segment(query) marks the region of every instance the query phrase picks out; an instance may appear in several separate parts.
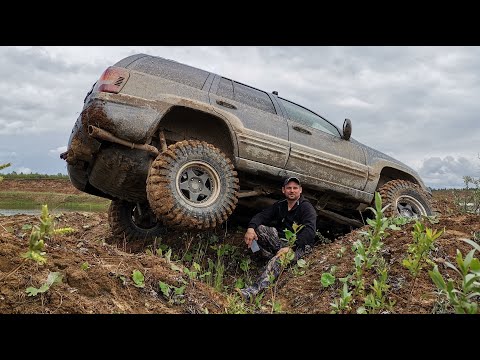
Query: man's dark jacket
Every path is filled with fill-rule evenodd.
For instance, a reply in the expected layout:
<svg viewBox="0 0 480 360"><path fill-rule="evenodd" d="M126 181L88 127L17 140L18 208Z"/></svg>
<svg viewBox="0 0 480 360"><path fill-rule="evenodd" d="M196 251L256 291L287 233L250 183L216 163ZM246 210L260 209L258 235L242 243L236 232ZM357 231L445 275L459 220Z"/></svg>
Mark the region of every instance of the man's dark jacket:
<svg viewBox="0 0 480 360"><path fill-rule="evenodd" d="M249 222L248 227L254 228L256 230L259 225L274 226L278 232L279 238L286 238L284 231L286 228L293 232L292 226L294 222L300 225L306 225L297 234L297 239L295 243L296 247L305 247L307 244L312 246L315 238L317 214L313 206L308 200L301 196L292 209L288 212L288 203L286 198L275 203L254 216Z"/></svg>

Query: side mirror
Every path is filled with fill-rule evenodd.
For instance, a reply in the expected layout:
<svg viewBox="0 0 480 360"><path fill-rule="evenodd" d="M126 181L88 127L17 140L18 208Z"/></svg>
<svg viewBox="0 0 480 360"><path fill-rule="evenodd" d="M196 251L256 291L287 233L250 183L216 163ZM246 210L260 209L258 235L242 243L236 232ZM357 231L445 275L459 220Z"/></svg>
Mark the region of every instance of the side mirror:
<svg viewBox="0 0 480 360"><path fill-rule="evenodd" d="M352 130L352 124L350 119L346 119L344 120L343 129L343 133L342 138L345 140L349 140L351 136Z"/></svg>

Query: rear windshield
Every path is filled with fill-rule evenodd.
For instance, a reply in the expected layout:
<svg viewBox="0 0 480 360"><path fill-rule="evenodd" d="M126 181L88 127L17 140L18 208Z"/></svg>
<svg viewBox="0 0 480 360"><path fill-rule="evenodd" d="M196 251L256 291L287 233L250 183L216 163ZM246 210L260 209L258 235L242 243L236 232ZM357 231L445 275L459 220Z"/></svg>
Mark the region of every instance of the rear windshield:
<svg viewBox="0 0 480 360"><path fill-rule="evenodd" d="M209 72L193 67L170 60L158 57L148 56L144 56L125 66L126 68L160 77L187 85L198 89L202 88L209 74Z"/></svg>

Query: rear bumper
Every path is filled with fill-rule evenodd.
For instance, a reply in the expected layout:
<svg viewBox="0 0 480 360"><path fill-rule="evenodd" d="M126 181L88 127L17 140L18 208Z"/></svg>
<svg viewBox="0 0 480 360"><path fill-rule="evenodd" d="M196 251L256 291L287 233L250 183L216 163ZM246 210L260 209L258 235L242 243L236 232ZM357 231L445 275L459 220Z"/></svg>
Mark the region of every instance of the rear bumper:
<svg viewBox="0 0 480 360"><path fill-rule="evenodd" d="M165 112L157 109L158 105L154 102L143 99L121 94L101 93L93 93L89 98L82 112L81 120L84 126L93 125L109 132L118 137L134 143L145 143L153 134L161 118Z"/></svg>
<svg viewBox="0 0 480 360"><path fill-rule="evenodd" d="M67 162L67 170L72 183L77 189L94 195L131 201L146 201L145 189L146 175L153 156L146 151L134 149L107 141L98 140L88 134L88 126L93 125L129 142L143 144L149 142L159 120L159 113L152 108L131 103L120 102L128 97L115 94L94 93L88 100L71 133L65 158ZM130 98L130 102L134 101Z"/></svg>

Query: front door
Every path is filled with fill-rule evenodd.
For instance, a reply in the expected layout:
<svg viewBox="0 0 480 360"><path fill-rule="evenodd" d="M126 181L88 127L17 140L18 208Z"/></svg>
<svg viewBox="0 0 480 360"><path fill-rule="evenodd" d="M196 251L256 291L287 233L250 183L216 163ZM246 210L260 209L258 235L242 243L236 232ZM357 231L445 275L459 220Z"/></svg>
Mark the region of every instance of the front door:
<svg viewBox="0 0 480 360"><path fill-rule="evenodd" d="M289 136L291 151L286 165L286 169L300 174L304 174L321 183L327 188L332 184L363 190L367 181L368 171L365 154L361 147L351 141L342 139L339 130L327 120L305 108L281 98L277 98L288 117Z"/></svg>

